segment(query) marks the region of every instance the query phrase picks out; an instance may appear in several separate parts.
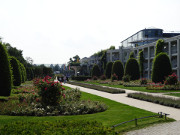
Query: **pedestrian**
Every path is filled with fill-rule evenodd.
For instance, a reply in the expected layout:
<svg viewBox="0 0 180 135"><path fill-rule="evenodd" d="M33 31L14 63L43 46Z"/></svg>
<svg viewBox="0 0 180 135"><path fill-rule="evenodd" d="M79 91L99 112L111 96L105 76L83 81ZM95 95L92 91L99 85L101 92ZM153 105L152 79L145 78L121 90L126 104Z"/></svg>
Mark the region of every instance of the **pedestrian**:
<svg viewBox="0 0 180 135"><path fill-rule="evenodd" d="M64 76L63 80L64 78L64 85L66 82L66 76Z"/></svg>

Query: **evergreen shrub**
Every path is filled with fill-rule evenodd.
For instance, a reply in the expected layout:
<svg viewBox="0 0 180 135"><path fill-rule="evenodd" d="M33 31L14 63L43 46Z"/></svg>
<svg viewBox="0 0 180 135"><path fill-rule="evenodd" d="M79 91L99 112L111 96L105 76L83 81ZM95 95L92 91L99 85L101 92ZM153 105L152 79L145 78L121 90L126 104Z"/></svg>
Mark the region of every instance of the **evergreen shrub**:
<svg viewBox="0 0 180 135"><path fill-rule="evenodd" d="M137 60L135 58L132 58L128 59L128 60L125 67L125 75L127 75L131 76L131 80L138 80L140 78L140 74L139 67Z"/></svg>
<svg viewBox="0 0 180 135"><path fill-rule="evenodd" d="M160 83L159 82L163 83L166 77L172 73L172 69L170 61L168 55L165 53L162 52L160 53L155 57L153 61L152 74L152 81L156 83Z"/></svg>
<svg viewBox="0 0 180 135"><path fill-rule="evenodd" d="M113 63L114 62L108 62L106 66L106 73L105 71L106 76L108 79L111 78L111 74Z"/></svg>
<svg viewBox="0 0 180 135"><path fill-rule="evenodd" d="M13 80L13 85L16 86L20 86L21 84L21 71L19 61L13 56L11 56L10 59L10 63L12 68Z"/></svg>
<svg viewBox="0 0 180 135"><path fill-rule="evenodd" d="M163 52L164 42L164 41L165 40L159 39L156 44L155 56L162 52Z"/></svg>
<svg viewBox="0 0 180 135"><path fill-rule="evenodd" d="M112 67L112 75L115 74L117 75L118 79L118 80L122 80L122 78L124 74L124 70L122 62L120 60L116 60L118 61L115 61Z"/></svg>
<svg viewBox="0 0 180 135"><path fill-rule="evenodd" d="M12 85L12 80L10 63L8 57L7 51L2 43L0 41L0 96L10 96Z"/></svg>
<svg viewBox="0 0 180 135"><path fill-rule="evenodd" d="M94 64L92 71L92 78L93 76L100 77L100 70L97 64Z"/></svg>

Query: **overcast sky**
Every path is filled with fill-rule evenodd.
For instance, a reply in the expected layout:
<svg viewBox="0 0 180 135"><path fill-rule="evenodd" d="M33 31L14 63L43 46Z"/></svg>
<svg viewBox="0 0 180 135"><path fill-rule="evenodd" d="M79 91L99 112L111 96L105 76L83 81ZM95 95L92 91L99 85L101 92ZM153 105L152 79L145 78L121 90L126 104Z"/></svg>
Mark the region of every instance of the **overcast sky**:
<svg viewBox="0 0 180 135"><path fill-rule="evenodd" d="M161 28L165 31L180 31L180 0L0 0L0 37L2 37L4 42L9 43L14 47L23 50L24 57L30 57L34 60L34 64L63 64L68 62L70 57L72 57L78 54L80 58L87 57L102 49L106 49L113 45L117 48L121 45L120 42L140 30L145 28L152 27Z"/></svg>

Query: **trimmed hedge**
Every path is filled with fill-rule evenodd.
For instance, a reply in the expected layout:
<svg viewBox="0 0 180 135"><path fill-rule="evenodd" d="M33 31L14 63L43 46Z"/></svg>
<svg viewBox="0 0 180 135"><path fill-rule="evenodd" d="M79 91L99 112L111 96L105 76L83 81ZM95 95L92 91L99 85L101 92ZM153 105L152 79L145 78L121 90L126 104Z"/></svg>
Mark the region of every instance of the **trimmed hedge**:
<svg viewBox="0 0 180 135"><path fill-rule="evenodd" d="M0 134L5 135L15 134L16 135L53 135L91 135L89 134L94 135L96 134L101 135L114 135L116 134L114 130L110 128L106 127L105 127L100 123L96 121L75 120L73 120L67 121L64 120L60 121L50 121L52 122L46 121L23 121L14 122L6 124L0 128Z"/></svg>
<svg viewBox="0 0 180 135"><path fill-rule="evenodd" d="M96 64L94 64L92 71L92 78L93 76L100 77L101 73L98 65Z"/></svg>
<svg viewBox="0 0 180 135"><path fill-rule="evenodd" d="M163 52L164 42L164 40L160 39L156 42L156 45L155 56L162 52Z"/></svg>
<svg viewBox="0 0 180 135"><path fill-rule="evenodd" d="M113 63L114 62L108 62L106 66L106 70L105 74L108 79L111 78L111 74Z"/></svg>
<svg viewBox="0 0 180 135"><path fill-rule="evenodd" d="M156 83L160 83L159 82L163 83L166 77L172 73L172 69L170 61L168 55L165 53L162 52L160 53L155 57L153 61L152 74L152 81Z"/></svg>
<svg viewBox="0 0 180 135"><path fill-rule="evenodd" d="M159 96L154 96L149 94L139 93L130 93L129 92L128 97L137 99L145 101L152 102L154 103L163 105L172 107L176 108L180 108L180 101L179 99L167 98Z"/></svg>
<svg viewBox="0 0 180 135"><path fill-rule="evenodd" d="M13 56L10 57L11 68L12 66L13 80L13 85L16 86L20 86L21 84L21 79L22 81L21 75L21 71L19 61Z"/></svg>
<svg viewBox="0 0 180 135"><path fill-rule="evenodd" d="M74 80L80 81L84 81L88 79L91 79L91 76L72 76L71 79Z"/></svg>
<svg viewBox="0 0 180 135"><path fill-rule="evenodd" d="M124 74L124 68L122 62L120 60L116 60L118 61L115 61L112 67L112 75L115 74L118 76L118 80L122 80L122 78Z"/></svg>
<svg viewBox="0 0 180 135"><path fill-rule="evenodd" d="M137 60L135 58L132 58L128 59L128 60L125 67L125 75L129 75L131 78L129 79L134 80L138 80L140 78L140 74L139 67Z"/></svg>
<svg viewBox="0 0 180 135"><path fill-rule="evenodd" d="M71 82L73 81L67 83L70 83L68 84L76 85L87 88L94 89L100 91L102 91L114 94L121 93L125 93L125 90L121 90L116 88L112 88L104 86L102 86L91 84L76 82Z"/></svg>
<svg viewBox="0 0 180 135"><path fill-rule="evenodd" d="M138 59L139 63L140 75L143 79L144 67L144 60L143 51L141 51L140 50Z"/></svg>
<svg viewBox="0 0 180 135"><path fill-rule="evenodd" d="M33 79L34 77L33 69L31 67L27 67L26 72L27 70L27 80L29 80L29 81Z"/></svg>
<svg viewBox="0 0 180 135"><path fill-rule="evenodd" d="M0 41L0 96L10 96L12 85L12 80L10 64L8 57L7 51L3 44Z"/></svg>

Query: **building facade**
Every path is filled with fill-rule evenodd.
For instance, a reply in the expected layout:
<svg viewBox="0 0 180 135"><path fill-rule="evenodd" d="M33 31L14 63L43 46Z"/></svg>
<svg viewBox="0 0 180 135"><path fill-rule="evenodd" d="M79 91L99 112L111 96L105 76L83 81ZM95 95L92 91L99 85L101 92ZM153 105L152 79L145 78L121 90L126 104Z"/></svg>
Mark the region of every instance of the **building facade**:
<svg viewBox="0 0 180 135"><path fill-rule="evenodd" d="M139 51L143 50L144 58L145 58L144 67L144 77L150 79L151 79L152 67L153 60L154 58L156 44L157 38L155 42L148 43L143 45L135 46L130 45L125 47L123 46L119 47L119 49L113 50L108 50L107 53L107 58L108 62L117 60L117 57L119 57L118 59L122 61L124 67L129 57L130 52L133 51L136 59L137 58L138 58ZM171 64L172 66L173 72L177 74L178 76L179 81L180 79L180 35L179 35L177 36L176 36L168 38L163 38L163 39L165 43L163 51L167 53L170 59ZM178 33L174 34L177 35L177 34Z"/></svg>

